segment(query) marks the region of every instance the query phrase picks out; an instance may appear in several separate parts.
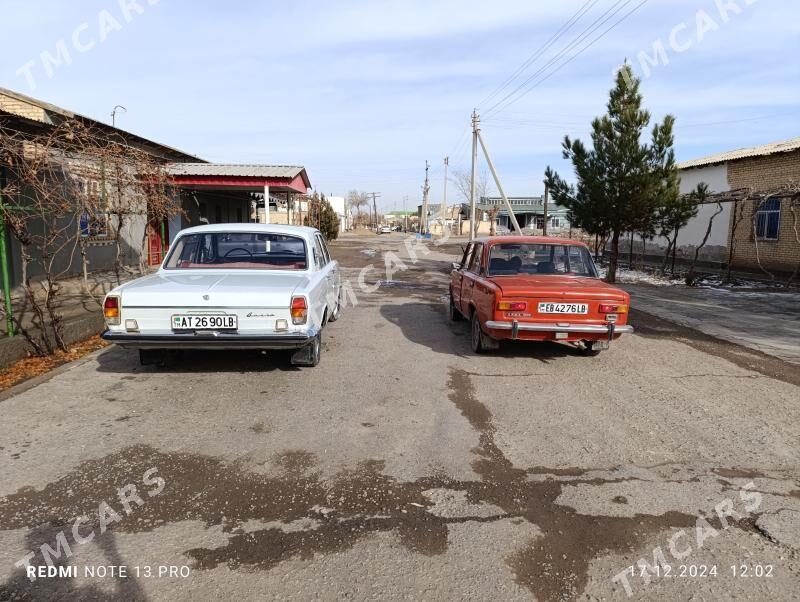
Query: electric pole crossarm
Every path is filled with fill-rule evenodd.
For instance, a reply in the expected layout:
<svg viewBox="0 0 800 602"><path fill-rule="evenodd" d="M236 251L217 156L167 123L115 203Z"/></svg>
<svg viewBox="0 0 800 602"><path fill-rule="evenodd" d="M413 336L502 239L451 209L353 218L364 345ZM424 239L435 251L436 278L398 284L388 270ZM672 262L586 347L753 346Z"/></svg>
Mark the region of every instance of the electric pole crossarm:
<svg viewBox="0 0 800 602"><path fill-rule="evenodd" d="M509 213L509 217L514 227L516 234L522 235L522 232L511 206L506 196L499 178L489 154L481 134L480 131L477 131L477 138L483 151L488 165L494 179L499 192Z"/></svg>

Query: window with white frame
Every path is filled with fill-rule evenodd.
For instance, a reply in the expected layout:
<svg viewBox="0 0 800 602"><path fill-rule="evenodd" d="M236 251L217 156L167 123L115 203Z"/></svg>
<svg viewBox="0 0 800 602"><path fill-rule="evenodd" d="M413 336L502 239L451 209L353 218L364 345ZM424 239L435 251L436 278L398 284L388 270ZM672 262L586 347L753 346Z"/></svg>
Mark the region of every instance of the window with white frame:
<svg viewBox="0 0 800 602"><path fill-rule="evenodd" d="M755 227L755 234L757 239L762 240L778 240L780 224L781 198L770 198L761 202L756 212Z"/></svg>

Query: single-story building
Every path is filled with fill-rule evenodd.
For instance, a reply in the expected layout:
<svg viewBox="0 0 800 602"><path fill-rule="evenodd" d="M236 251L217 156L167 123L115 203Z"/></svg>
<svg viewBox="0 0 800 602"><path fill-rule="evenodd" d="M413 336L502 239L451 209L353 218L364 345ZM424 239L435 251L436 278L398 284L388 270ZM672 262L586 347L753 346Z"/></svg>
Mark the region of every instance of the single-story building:
<svg viewBox="0 0 800 602"><path fill-rule="evenodd" d="M540 196L532 196L528 197L507 197L520 228L524 230L539 231L543 230L545 220L544 209L544 198ZM513 224L510 218L508 210L502 197L481 197L476 209L488 215L494 214L497 225L513 231ZM547 208L547 227L548 233L554 233L569 229L569 222L567 218L567 210L551 201Z"/></svg>
<svg viewBox="0 0 800 602"><path fill-rule="evenodd" d="M346 207L346 201L344 197L338 196L325 196L326 199L333 209L339 219L339 233L345 232L349 225L349 216Z"/></svg>
<svg viewBox="0 0 800 602"><path fill-rule="evenodd" d="M120 141L138 150L143 151L160 163L181 162L193 162L202 163L203 159L163 144L158 143L51 104L4 88L0 88L0 126L34 140L45 136L59 125L68 121L76 121L99 136ZM102 271L111 269L116 259L116 247L112 238L111 216L81 230L87 249L88 262L92 271ZM144 211L142 215L131 216L120 234L124 264L134 266L138 265L148 221ZM82 188L100 198L104 189L102 172L88 159L76 161L81 164L80 173L72 176L82 180ZM12 288L21 284L22 274L21 246L12 236L6 236L8 249L10 282ZM83 266L78 259L79 249L73 247L72 253L62 253L54 259L57 271L79 274ZM28 275L33 278L39 275L37 262L33 261L28 268ZM5 169L0 177L8 178L13 176ZM15 203L17 199L3 199L7 203Z"/></svg>
<svg viewBox="0 0 800 602"><path fill-rule="evenodd" d="M679 231L676 253L677 258L691 259L697 246L701 244L711 220L711 231L707 242L700 252L699 259L707 264L749 270L758 270L760 266L775 273L792 273L800 261L800 247L796 233L800 226L800 198L787 192L789 186L800 186L800 137L784 141L720 153L679 163L681 193L688 194L704 182L715 195L699 208L698 215ZM647 244L647 256L663 255L668 241L657 238ZM634 252L641 253L641 242L634 241Z"/></svg>
<svg viewBox="0 0 800 602"><path fill-rule="evenodd" d="M143 250L142 241L146 239L146 260L150 265L160 263L164 252L179 230L188 226L203 223L238 222L301 223L307 207L303 199L312 185L303 166L240 165L212 164L199 157L20 93L0 87L0 126L35 138L70 120L79 122L97 136L123 143L146 153L165 168L170 177L171 189L179 199L184 215L177 215L166 223L158 223L148 215L147 209L129 217L120 235L124 264L132 266L139 265ZM116 260L116 241L112 238L114 229L108 227L113 217L109 214L103 224L81 225L91 271L111 270ZM105 189L103 171L89 160L79 160L84 187L102 196ZM21 284L21 255L19 245L11 236L7 236L11 288ZM65 275L81 273L82 263L73 256L80 251L74 249L72 257L67 254L57 260L63 265ZM28 276L37 277L34 265ZM3 172L0 177L10 177Z"/></svg>

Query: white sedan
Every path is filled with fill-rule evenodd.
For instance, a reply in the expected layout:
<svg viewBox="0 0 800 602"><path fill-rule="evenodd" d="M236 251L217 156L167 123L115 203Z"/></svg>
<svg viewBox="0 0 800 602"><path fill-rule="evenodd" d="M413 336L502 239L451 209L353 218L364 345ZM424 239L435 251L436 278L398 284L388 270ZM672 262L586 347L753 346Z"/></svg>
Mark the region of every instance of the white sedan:
<svg viewBox="0 0 800 602"><path fill-rule="evenodd" d="M104 313L107 329L102 336L106 340L128 348L138 348L142 364L163 362L167 349L292 349L292 364L315 367L320 361L322 331L325 325L339 318L342 306L341 278L337 262L332 259L323 237L318 230L306 227L258 224L216 224L190 228L179 232L158 272L124 284L110 291L104 301Z"/></svg>

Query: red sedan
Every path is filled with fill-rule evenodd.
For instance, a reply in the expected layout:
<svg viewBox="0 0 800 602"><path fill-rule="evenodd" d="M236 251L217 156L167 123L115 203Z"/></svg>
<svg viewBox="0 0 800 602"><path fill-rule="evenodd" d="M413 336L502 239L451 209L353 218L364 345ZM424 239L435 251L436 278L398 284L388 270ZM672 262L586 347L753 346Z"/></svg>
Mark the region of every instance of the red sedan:
<svg viewBox="0 0 800 602"><path fill-rule="evenodd" d="M634 330L627 322L630 298L627 292L600 280L588 247L582 242L558 238L508 236L474 240L468 245L461 262L453 265L450 287L450 316L455 321L465 318L472 322L471 339L473 351L479 353L498 348L500 339L571 342L589 354L595 354L609 346L610 342Z"/></svg>

